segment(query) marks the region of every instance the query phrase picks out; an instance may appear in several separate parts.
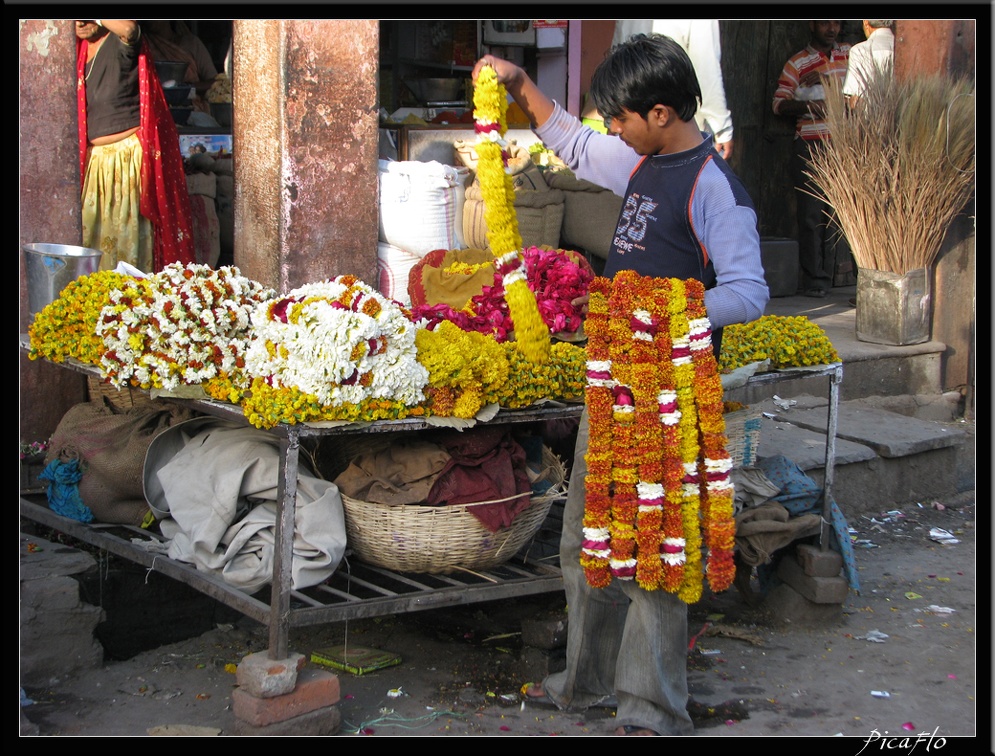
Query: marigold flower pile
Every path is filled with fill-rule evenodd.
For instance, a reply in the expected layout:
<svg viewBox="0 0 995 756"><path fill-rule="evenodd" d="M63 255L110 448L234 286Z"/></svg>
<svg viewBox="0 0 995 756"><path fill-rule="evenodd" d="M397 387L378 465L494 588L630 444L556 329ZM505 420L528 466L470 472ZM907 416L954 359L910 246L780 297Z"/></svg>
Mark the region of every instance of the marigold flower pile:
<svg viewBox="0 0 995 756"><path fill-rule="evenodd" d="M445 320L432 332L412 320L410 312L351 275L303 286L282 297L240 275L237 269L177 264L142 279L108 271L81 277L65 287L59 298L37 315L30 329L29 356L60 362L69 359L99 367L103 377L116 385L174 392L182 385L200 385L209 397L241 406L248 421L257 427L324 421L372 421L436 415L472 419L486 404L518 409L545 399L580 400L584 386L584 348L558 343L544 363L535 366L513 343L500 344L491 336L464 330Z"/></svg>
<svg viewBox="0 0 995 756"><path fill-rule="evenodd" d="M112 292L124 287L126 283L137 280L124 274L113 271L99 271L76 279L65 286L58 297L35 315L34 321L29 327L30 348L28 355L30 359L44 358L57 363L72 359L86 364L97 365L106 350L103 340L96 331L101 312L110 302Z"/></svg>
<svg viewBox="0 0 995 756"><path fill-rule="evenodd" d="M246 370L253 380L251 395L242 404L251 423L264 427L302 415L312 419L390 419L405 414L403 408L420 404L425 398L422 390L429 376L417 360L414 325L401 307L352 275L342 275L331 280L303 285L287 294L259 304L252 313L252 336L246 357Z"/></svg>
<svg viewBox="0 0 995 756"><path fill-rule="evenodd" d="M723 329L722 350L720 357L720 370L729 371L745 365L770 359L773 368L799 367L830 364L840 361L839 356L823 329L804 316L788 316L766 315L750 323L729 325Z"/></svg>
<svg viewBox="0 0 995 756"><path fill-rule="evenodd" d="M273 291L241 275L237 268L226 266L215 270L205 265L174 263L145 279L132 278L110 293L110 301L102 310L96 326L96 334L106 346L99 363L103 374L117 388L130 385L146 389L176 390L180 385L198 385L217 379L227 380L236 386L246 386L248 380L243 374L250 313L257 303L273 296Z"/></svg>

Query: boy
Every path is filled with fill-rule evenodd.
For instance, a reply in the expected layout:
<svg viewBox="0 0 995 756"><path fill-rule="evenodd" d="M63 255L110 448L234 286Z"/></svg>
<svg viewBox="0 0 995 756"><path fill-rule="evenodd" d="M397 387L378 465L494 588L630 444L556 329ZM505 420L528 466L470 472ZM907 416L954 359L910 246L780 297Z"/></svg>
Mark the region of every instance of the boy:
<svg viewBox="0 0 995 756"><path fill-rule="evenodd" d="M475 65L474 78L482 66L489 65L532 123L535 134L580 177L608 188L625 199L603 275L609 277L626 268L652 277L696 278L706 284L705 304L717 353L721 326L760 318L769 295L763 274L755 209L740 182L715 151L710 136L699 131L693 119L702 97L692 64L680 44L662 35L637 35L615 47L593 76L590 93L599 111L609 122L607 135L589 129L543 94L519 66L487 54ZM579 556L583 532L588 422L586 409L581 419L563 524L560 555L569 615L566 669L526 688L527 699L573 711L599 706L617 706L617 735L687 735L694 729L687 709L687 605L667 590L646 591L633 581L614 580L606 589L588 586Z"/></svg>

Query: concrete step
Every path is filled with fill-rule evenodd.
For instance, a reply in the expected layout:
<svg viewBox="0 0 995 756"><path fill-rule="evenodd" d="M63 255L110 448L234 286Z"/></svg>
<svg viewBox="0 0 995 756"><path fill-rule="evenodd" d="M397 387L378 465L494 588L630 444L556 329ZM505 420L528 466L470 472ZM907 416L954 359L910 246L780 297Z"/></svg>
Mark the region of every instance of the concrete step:
<svg viewBox="0 0 995 756"><path fill-rule="evenodd" d="M853 352L840 354L843 365L843 378L840 388L840 399L849 400L880 396L936 396L944 393L941 384L941 358L946 347L942 343L932 341L911 347L879 347L858 355ZM729 398L749 404L770 398L774 393L784 397L825 394L829 390L824 377L800 377L796 380L773 384L765 384L733 389Z"/></svg>
<svg viewBox="0 0 995 756"><path fill-rule="evenodd" d="M892 398L872 397L840 402L835 450L834 498L848 516L878 513L903 504L948 496L975 488L974 425L948 418L945 422L921 418L883 408L896 405ZM759 459L782 455L792 460L820 485L824 483L828 399L820 396L801 395L788 399L796 404L786 408L770 399L758 402L764 415L758 452ZM935 413L950 403L939 398L934 404L924 403Z"/></svg>
<svg viewBox="0 0 995 756"><path fill-rule="evenodd" d="M56 680L86 669L100 668L104 659L104 648L94 636L95 627L106 618L102 609L87 603L81 598L78 577L84 573L97 570L97 563L89 553L66 545L51 542L37 536L20 533L20 681L22 686L45 688Z"/></svg>

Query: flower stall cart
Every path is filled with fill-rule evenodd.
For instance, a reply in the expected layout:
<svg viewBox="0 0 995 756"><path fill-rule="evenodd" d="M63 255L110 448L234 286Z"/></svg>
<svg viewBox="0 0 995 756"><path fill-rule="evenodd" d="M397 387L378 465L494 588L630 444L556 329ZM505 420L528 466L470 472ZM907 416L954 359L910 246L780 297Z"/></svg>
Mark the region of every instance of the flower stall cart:
<svg viewBox="0 0 995 756"><path fill-rule="evenodd" d="M193 566L167 557L157 547L163 538L137 526L82 522L61 516L32 498L20 497L20 515L184 583L269 627L269 653L272 658L286 658L290 628L428 609L446 605L478 602L560 590L563 582L557 566L524 555L491 569L443 574L412 574L347 560L325 584L301 590L292 589L291 570L297 488L302 439L325 437L335 440L367 434L417 432L433 426L421 419L398 419L328 428L281 424L267 430L279 438L281 455L279 507L275 533L275 555L270 588L252 596ZM579 416L580 404L499 411L487 424L531 423ZM238 405L211 399L164 398L160 400L180 404L198 413L249 424ZM59 363L67 369L99 377L98 369L75 361ZM30 348L26 335L20 336L21 349Z"/></svg>
<svg viewBox="0 0 995 756"><path fill-rule="evenodd" d="M176 265L142 279L107 270L75 280L38 316L19 344L29 355L171 404L279 439L279 460L271 578L261 590L246 591L167 552L178 540L128 522L69 517L22 496L22 515L182 581L270 627L272 658L285 658L290 627L429 608L442 604L487 600L560 588L559 570L526 553L517 561L513 549L501 555L503 563L441 575L409 573L348 558L324 580L300 587L295 582L295 538L300 520L301 444L325 438L342 447L345 439L381 434L405 434L437 427L438 420L449 426L526 424L573 417L581 412L580 403L543 405L535 400L553 397L550 376L582 373L581 347L549 345L548 372L523 362L512 372L507 355L518 352L478 333L469 334L442 323L436 332L416 328L400 307L350 275L305 286L279 297L231 269ZM566 371L553 368L557 355L564 356ZM480 344L490 349L484 360Z"/></svg>
<svg viewBox="0 0 995 756"><path fill-rule="evenodd" d="M268 430L280 438L281 459L279 504L272 581L268 590L252 596L209 574L160 553L161 536L136 526L82 522L59 515L29 495L20 497L20 515L184 583L269 627L269 653L272 658L286 658L290 629L434 608L558 591L562 589L562 579L558 564L531 556L527 548L514 559L490 569L439 574L413 574L347 560L324 585L294 591L290 578L298 475L302 440L321 437L335 441L375 434L417 432L433 427L422 419L398 419L328 428L282 424ZM748 379L747 386L761 386L812 377L827 378L829 402L824 503L831 501L835 459L835 439L842 365L838 363L805 370L783 370L755 374ZM501 410L486 424L518 424L579 417L581 404ZM248 424L238 405L211 399L183 399L174 397L160 399L188 407L199 413ZM61 362L63 368L98 377L98 369L76 361ZM532 547L556 546L559 534L555 531L540 536L548 539L546 543L534 542ZM828 511L823 516L821 543L827 543ZM21 350L30 348L26 333L19 340Z"/></svg>
<svg viewBox="0 0 995 756"><path fill-rule="evenodd" d="M183 582L269 627L269 657L287 659L290 628L559 590L563 581L555 558L559 535L553 527L547 553L537 530L486 564L440 569L393 565L378 558L350 559L343 544L320 577L298 582L298 534L314 481L305 454L321 439L343 448L362 438L407 436L431 429L512 426L578 419L595 389L611 417L638 414L645 438L659 434L669 419L666 479L668 504L695 499L707 488L708 532L698 533L698 517L669 518L672 526L690 531L688 563L721 561L723 582L713 590L729 588L733 529L729 473L735 461L724 447L721 387L700 291L685 298L683 282L666 283L675 296L639 298L650 303L594 322L601 344L616 364L592 362L587 350L568 339L582 324L568 308L588 274L547 248L523 249L513 207L513 190L502 167L503 95L494 90L478 107L479 155L479 176L486 203L490 260L439 260L439 276L475 276L485 262L493 267L494 285L471 297L472 309L427 303L418 315L348 274L279 294L241 276L237 269L173 265L144 278L106 270L75 280L41 312L19 342L30 358L47 360L121 389L136 390L202 418L263 435L278 451L273 489L271 553L264 581L248 590L209 565L177 552L176 532L175 505L159 508L156 489L168 486L144 457L143 492L160 530L133 523L71 516L21 495L21 515ZM830 377L830 420L825 499L830 500L840 365L819 366L815 372ZM626 350L613 342L619 333L646 342L640 354L665 356L664 368L650 381L637 380L657 359L628 364ZM768 372L749 380L762 383L812 375ZM693 492L670 473L697 469ZM663 337L661 306L675 316ZM191 500L215 494L187 486ZM707 426L710 444L698 446L698 431ZM690 569L687 589L702 587ZM644 541L663 538L659 525ZM174 428L151 439L150 450ZM606 296L612 282L598 279ZM518 489L512 498L534 497ZM390 536L407 536L403 525Z"/></svg>

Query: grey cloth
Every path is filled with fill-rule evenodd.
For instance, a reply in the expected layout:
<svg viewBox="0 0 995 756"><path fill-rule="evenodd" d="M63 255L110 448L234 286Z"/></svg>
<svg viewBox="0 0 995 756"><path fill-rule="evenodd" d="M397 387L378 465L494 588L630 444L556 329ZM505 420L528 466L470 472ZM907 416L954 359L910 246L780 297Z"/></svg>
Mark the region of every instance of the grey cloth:
<svg viewBox="0 0 995 756"><path fill-rule="evenodd" d="M687 662L687 605L676 595L663 590L646 591L633 581L613 580L607 588L591 588L579 563L585 498L584 483L587 473L585 458L589 433L588 414L585 407L579 427L574 461L564 513L560 557L569 615L565 671L549 675L543 682L544 693L563 710L581 710L606 703L614 694L617 698L616 724L644 727L666 735L688 735L694 730L688 711Z"/></svg>
<svg viewBox="0 0 995 756"><path fill-rule="evenodd" d="M280 455L278 437L264 431L215 418L197 418L175 426L160 434L150 446L144 465L145 495L154 514L159 518L161 531L169 540L168 556L195 565L198 569L213 572L230 585L252 594L272 580ZM345 552L346 535L341 497L335 484L312 476L302 467L298 479L292 564L292 586L297 589L319 584L333 574Z"/></svg>
<svg viewBox="0 0 995 756"><path fill-rule="evenodd" d="M736 467L731 472L731 478L734 488L734 514L739 515L743 509L759 506L768 500L780 494L780 489L770 481L760 469L753 467Z"/></svg>
<svg viewBox="0 0 995 756"><path fill-rule="evenodd" d="M775 551L788 545L805 533L819 526L821 522L821 516L815 513L792 516L784 506L775 501L767 501L758 506L748 508L736 516L736 535L735 540L741 560L747 565L754 566L771 563L772 555Z"/></svg>

